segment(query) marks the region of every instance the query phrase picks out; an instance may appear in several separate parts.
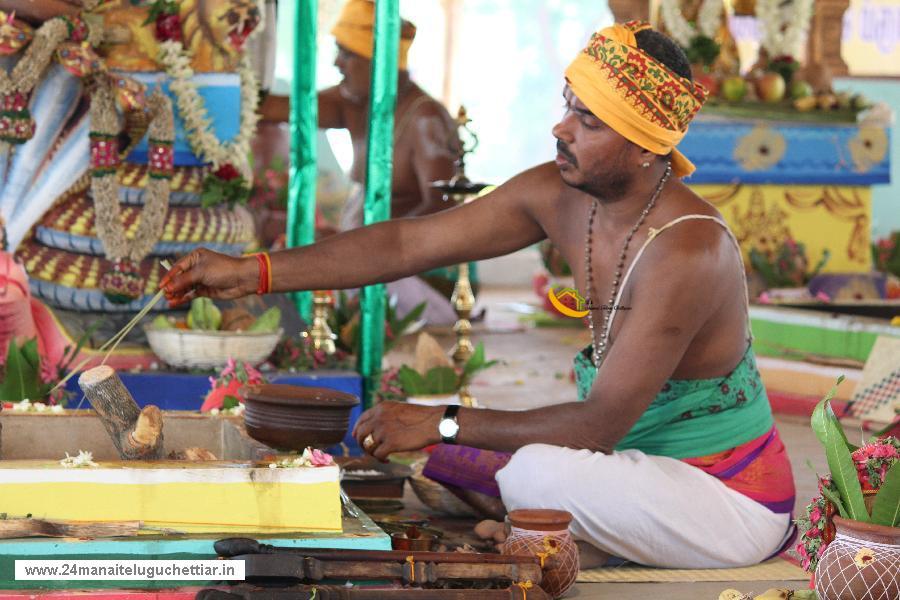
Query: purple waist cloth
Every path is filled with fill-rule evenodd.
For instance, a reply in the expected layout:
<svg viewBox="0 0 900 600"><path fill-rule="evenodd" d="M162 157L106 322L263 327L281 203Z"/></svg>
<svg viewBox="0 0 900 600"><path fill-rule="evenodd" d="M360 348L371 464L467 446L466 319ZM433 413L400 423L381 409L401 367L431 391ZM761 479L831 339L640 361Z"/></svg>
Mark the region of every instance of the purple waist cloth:
<svg viewBox="0 0 900 600"><path fill-rule="evenodd" d="M507 464L512 457L510 453L495 452L464 446L440 444L433 451L423 471L424 476L446 485L458 487L499 498L500 492L494 475Z"/></svg>

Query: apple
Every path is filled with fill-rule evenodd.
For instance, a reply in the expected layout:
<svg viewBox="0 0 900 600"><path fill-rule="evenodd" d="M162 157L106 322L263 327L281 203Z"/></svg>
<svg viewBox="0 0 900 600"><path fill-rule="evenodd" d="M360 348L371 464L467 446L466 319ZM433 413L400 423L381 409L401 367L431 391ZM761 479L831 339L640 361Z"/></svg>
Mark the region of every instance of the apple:
<svg viewBox="0 0 900 600"><path fill-rule="evenodd" d="M761 101L768 103L776 103L780 101L784 98L786 90L785 80L780 74L772 72L766 72L756 80L755 84L757 95Z"/></svg>
<svg viewBox="0 0 900 600"><path fill-rule="evenodd" d="M808 82L800 80L796 80L792 82L790 89L790 96L792 100L797 100L809 97L813 95L813 88Z"/></svg>
<svg viewBox="0 0 900 600"><path fill-rule="evenodd" d="M721 85L720 91L723 98L730 102L740 102L746 95L748 91L748 86L746 81L740 76L732 76L725 79Z"/></svg>

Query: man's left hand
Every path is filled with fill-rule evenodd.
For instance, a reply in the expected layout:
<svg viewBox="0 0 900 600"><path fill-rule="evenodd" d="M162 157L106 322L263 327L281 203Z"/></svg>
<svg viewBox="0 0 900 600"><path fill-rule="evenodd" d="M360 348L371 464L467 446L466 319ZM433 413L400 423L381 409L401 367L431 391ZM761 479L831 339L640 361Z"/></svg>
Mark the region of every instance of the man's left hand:
<svg viewBox="0 0 900 600"><path fill-rule="evenodd" d="M364 451L381 460L386 460L388 455L394 452L417 450L442 441L438 432L438 426L444 412L444 407L432 407L393 402L382 402L361 415L353 431L353 436ZM365 439L371 435L367 446Z"/></svg>

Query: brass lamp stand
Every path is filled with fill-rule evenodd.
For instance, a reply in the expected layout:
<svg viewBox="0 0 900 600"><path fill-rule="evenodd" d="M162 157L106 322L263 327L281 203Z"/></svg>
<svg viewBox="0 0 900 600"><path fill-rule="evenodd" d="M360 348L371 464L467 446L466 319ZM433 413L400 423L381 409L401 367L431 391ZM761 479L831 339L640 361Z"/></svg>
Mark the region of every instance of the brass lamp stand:
<svg viewBox="0 0 900 600"><path fill-rule="evenodd" d="M455 163L455 172L451 179L432 183L432 187L441 191L445 201L451 201L460 205L465 203L485 188L487 184L470 182L465 173L465 156L477 148L478 138L468 125L470 121L464 107L460 106L456 120L460 136L460 144L451 149L458 154ZM470 336L472 327L469 319L473 308L475 300L469 276L469 264L465 262L458 266L458 277L450 300L459 318L453 327L457 340L451 354L456 368L462 368L475 351ZM463 406L477 406L476 400L469 391L467 383L459 391L460 401Z"/></svg>
<svg viewBox="0 0 900 600"><path fill-rule="evenodd" d="M313 316L312 323L308 330L301 333L302 337L311 339L314 349L324 351L326 355L333 355L336 351L336 346L334 341L337 337L331 330L328 324L328 320L332 311L334 300L331 292L325 291L315 291L313 294Z"/></svg>

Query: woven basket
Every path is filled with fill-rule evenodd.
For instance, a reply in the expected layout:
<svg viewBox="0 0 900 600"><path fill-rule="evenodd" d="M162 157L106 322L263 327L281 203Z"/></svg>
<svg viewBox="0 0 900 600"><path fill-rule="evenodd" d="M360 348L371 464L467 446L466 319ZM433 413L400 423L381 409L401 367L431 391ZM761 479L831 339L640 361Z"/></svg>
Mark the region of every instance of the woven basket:
<svg viewBox="0 0 900 600"><path fill-rule="evenodd" d="M439 483L427 477L422 474L428 456L409 464L413 471L408 480L416 496L427 506L431 509L450 516L467 517L473 517L478 516L474 509L465 503Z"/></svg>
<svg viewBox="0 0 900 600"><path fill-rule="evenodd" d="M245 332L160 329L145 325L144 329L151 349L160 359L171 366L187 368L220 368L225 366L230 358L240 362L245 362L255 366L266 360L275 348L283 334L282 328L275 332Z"/></svg>

